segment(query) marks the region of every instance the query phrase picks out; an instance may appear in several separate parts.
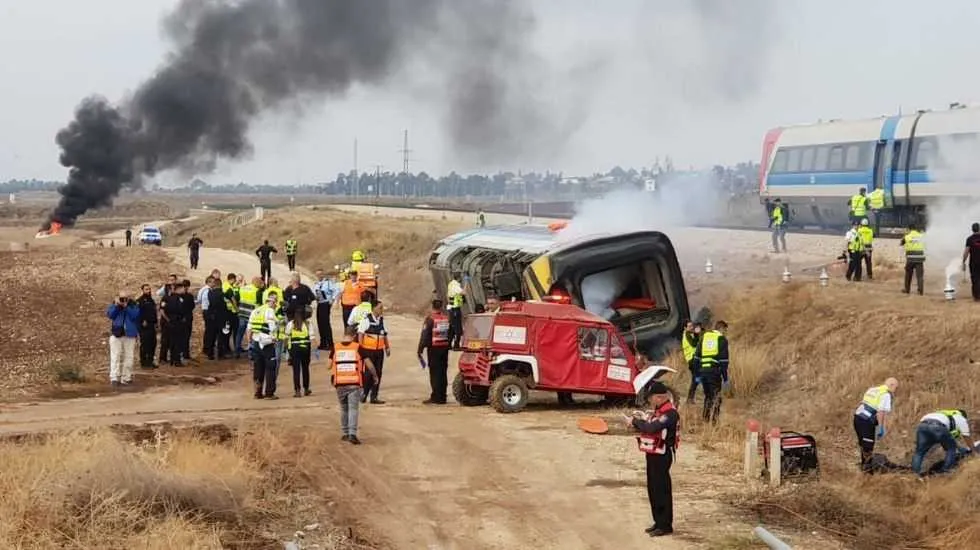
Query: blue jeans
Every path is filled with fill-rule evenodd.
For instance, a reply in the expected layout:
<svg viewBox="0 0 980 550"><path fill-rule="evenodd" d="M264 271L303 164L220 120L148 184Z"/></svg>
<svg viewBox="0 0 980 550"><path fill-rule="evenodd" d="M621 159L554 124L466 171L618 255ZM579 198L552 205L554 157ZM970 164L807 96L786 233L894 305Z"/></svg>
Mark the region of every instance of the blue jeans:
<svg viewBox="0 0 980 550"><path fill-rule="evenodd" d="M239 317L239 321L236 333L234 336L234 352L239 353L246 350L242 347L244 335L248 327L248 319L246 318Z"/></svg>
<svg viewBox="0 0 980 550"><path fill-rule="evenodd" d="M957 459L957 443L947 427L936 422L926 421L918 424L916 435L916 447L912 462L912 470L917 474L921 474L923 460L928 453L936 444L940 444L946 452L945 460L941 472L949 471L954 466Z"/></svg>

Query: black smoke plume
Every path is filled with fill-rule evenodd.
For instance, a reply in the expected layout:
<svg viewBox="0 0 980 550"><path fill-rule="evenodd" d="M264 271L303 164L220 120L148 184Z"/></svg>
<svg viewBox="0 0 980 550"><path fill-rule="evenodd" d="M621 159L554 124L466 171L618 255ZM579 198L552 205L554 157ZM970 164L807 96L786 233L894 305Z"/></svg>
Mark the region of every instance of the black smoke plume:
<svg viewBox="0 0 980 550"><path fill-rule="evenodd" d="M108 205L122 189L139 187L144 178L166 170L206 171L220 158L237 159L252 153L247 130L256 116L290 102L344 94L354 83L381 84L394 73L417 44L439 42L442 22L448 20L481 26L482 35L506 36L515 26L509 17L494 17L491 28L474 16L486 14L486 1L477 14L468 14L470 2L448 0L183 0L165 22L164 30L176 48L152 78L140 85L128 99L116 107L98 97L85 99L77 109L75 119L56 136L62 150L61 163L70 169L67 184L61 188L62 199L45 226L46 230L53 220L70 227L88 209ZM503 90L489 90L480 101L490 101ZM480 55L480 46L469 49L471 54ZM507 108L491 103L488 110ZM509 8L516 18L520 10ZM491 65L488 70L505 70Z"/></svg>

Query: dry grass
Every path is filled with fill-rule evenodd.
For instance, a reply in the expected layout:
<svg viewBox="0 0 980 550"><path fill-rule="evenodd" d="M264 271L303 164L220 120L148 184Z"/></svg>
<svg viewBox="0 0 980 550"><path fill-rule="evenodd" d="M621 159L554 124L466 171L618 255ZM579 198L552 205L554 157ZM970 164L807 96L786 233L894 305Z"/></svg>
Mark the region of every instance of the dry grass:
<svg viewBox="0 0 980 550"><path fill-rule="evenodd" d="M943 303L941 296L913 297L900 294L894 282L852 285L834 281L831 288L795 283L739 292L716 311L731 324L733 398L726 399L720 426L704 426L699 419L700 407L683 410L686 423L699 433L699 443L728 453L735 465L741 457L745 418L760 418L764 425L812 433L818 439L822 473L821 480L749 498L748 507L770 521L786 521L812 529L819 526L856 549L915 548L955 549L972 547L980 535L980 526L975 521L980 499L971 486L980 480L980 464L970 463L949 479L931 479L924 484L907 475L864 476L857 471L857 450L850 415L865 389L893 375L900 380L892 431L876 450L907 464L914 445L914 429L921 415L943 406L976 411L980 403L980 391L972 382L979 369L974 361L975 309L971 302ZM882 265L881 280L897 279L897 267ZM681 376L677 384L685 390L690 376Z"/></svg>
<svg viewBox="0 0 980 550"><path fill-rule="evenodd" d="M277 435L267 430L235 437L226 445L179 435L136 445L107 432L61 434L38 442L0 444L0 516L0 547L34 549L75 548L81 549L266 548L282 547L278 540L291 538L287 535L270 537L267 533L289 533L303 526L303 521L327 523L321 518L298 515L324 511L308 505L319 498L306 491L313 480L323 476L323 459L316 459L315 452L287 434ZM306 540L328 550L360 547L336 530L324 529Z"/></svg>
<svg viewBox="0 0 980 550"><path fill-rule="evenodd" d="M267 211L264 220L230 230L227 217L205 219L172 225L171 232L176 243L185 240L195 231L205 242L205 246L241 250L251 253L266 239L278 247L281 254L286 239L292 237L298 241L298 265L310 271L320 268L328 269L348 261L352 250L362 249L370 260L380 265L381 296L390 311L415 313L425 310L433 289L426 263L433 246L439 239L464 227L458 223L424 219L397 219L397 223L390 223L393 218L354 214L320 206Z"/></svg>

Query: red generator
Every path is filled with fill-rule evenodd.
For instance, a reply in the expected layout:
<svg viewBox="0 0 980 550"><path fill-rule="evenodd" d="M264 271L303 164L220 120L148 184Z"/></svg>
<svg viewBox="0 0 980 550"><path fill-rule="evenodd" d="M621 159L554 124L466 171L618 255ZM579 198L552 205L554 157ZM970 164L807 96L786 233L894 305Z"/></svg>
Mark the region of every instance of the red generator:
<svg viewBox="0 0 980 550"><path fill-rule="evenodd" d="M819 476L819 463L815 438L810 435L791 431L780 433L781 477L786 478L790 477L813 476ZM763 437L762 451L765 465L763 475L768 476L770 449L770 443L768 437Z"/></svg>

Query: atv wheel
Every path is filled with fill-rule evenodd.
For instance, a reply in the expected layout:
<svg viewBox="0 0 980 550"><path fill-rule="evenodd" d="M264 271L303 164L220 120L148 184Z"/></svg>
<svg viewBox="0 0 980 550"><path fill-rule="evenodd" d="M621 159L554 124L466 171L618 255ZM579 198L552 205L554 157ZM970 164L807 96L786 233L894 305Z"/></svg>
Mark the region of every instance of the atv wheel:
<svg viewBox="0 0 980 550"><path fill-rule="evenodd" d="M507 374L499 377L491 384L489 391L490 404L497 412L504 413L513 413L518 412L526 406L529 396L529 390L523 378L513 374Z"/></svg>
<svg viewBox="0 0 980 550"><path fill-rule="evenodd" d="M453 395L459 405L466 406L478 406L486 404L489 396L489 388L467 384L464 379L462 373L458 373L453 381L452 387Z"/></svg>

